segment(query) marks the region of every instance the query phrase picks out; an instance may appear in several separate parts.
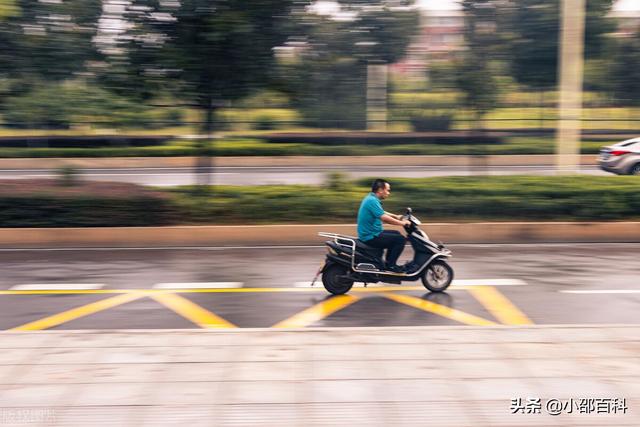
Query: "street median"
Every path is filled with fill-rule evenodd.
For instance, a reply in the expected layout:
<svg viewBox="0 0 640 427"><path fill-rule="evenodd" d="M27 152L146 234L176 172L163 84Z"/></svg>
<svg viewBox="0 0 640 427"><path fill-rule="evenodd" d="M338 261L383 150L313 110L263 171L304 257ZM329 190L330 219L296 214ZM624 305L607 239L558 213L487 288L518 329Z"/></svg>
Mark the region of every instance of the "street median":
<svg viewBox="0 0 640 427"><path fill-rule="evenodd" d="M301 186L183 187L167 190L122 183L79 181L71 175L54 180L10 180L0 183L0 247L88 247L310 245L322 243L319 231L356 235L354 220L362 197L369 191L370 180L348 181L339 175L331 176L324 186ZM393 180L393 195L384 205L389 212L403 213L409 205L417 217L424 221L426 230L433 240L449 243L622 242L640 242L640 198L635 177L612 177L564 176L558 177L457 177Z"/></svg>

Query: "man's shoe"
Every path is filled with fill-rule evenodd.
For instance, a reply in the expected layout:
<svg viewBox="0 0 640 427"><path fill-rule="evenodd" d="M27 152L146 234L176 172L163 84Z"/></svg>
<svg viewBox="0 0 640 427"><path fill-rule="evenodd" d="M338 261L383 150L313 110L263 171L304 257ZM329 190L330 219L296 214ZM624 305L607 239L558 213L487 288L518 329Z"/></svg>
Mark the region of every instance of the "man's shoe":
<svg viewBox="0 0 640 427"><path fill-rule="evenodd" d="M390 267L386 270L396 273L401 273L403 272L403 268L401 266L395 265Z"/></svg>

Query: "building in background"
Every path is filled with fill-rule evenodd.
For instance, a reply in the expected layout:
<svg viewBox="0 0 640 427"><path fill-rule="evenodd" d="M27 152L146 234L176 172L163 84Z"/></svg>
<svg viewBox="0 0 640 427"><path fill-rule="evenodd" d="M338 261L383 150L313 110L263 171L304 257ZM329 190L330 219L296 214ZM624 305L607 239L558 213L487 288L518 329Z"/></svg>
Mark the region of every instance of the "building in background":
<svg viewBox="0 0 640 427"><path fill-rule="evenodd" d="M405 59L392 67L393 72L401 74L406 77L414 77L420 79L424 79L430 63L453 59L457 53L464 49L464 13L459 2L455 0L418 0L417 5L421 15L420 33L416 36L415 41L409 46ZM609 16L617 22L617 30L614 36L627 37L640 33L640 0L617 0Z"/></svg>
<svg viewBox="0 0 640 427"><path fill-rule="evenodd" d="M454 2L444 2L424 1L418 3L420 14L420 31L415 40L408 48L406 58L399 63L394 65L393 71L409 77L414 77L418 79L424 79L430 62L453 59L456 53L464 49L464 14L460 5Z"/></svg>
<svg viewBox="0 0 640 427"><path fill-rule="evenodd" d="M617 24L617 30L613 35L617 37L629 37L640 34L640 9L637 10L614 8L609 15L610 18L616 20ZM638 0L638 5L640 8L640 0Z"/></svg>

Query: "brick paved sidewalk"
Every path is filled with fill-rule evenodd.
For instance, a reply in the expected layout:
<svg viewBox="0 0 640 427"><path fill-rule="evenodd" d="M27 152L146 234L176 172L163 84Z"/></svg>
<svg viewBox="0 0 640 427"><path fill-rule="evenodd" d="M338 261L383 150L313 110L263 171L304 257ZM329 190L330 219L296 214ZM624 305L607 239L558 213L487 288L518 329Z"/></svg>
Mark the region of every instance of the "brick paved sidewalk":
<svg viewBox="0 0 640 427"><path fill-rule="evenodd" d="M234 330L56 331L0 334L0 425L116 426L266 426L353 425L511 426L640 426L640 326L592 326L346 328L290 330L254 329Z"/></svg>

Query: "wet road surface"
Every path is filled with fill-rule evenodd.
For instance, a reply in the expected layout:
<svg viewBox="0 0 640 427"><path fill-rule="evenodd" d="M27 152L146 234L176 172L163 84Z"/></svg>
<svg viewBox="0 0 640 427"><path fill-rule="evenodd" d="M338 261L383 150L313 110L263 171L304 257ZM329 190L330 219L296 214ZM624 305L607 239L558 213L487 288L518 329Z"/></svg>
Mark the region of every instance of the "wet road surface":
<svg viewBox="0 0 640 427"><path fill-rule="evenodd" d="M309 284L323 259L325 251L323 247L118 249L0 250L0 330L189 328L349 326L476 325L640 323L640 271L637 260L640 253L640 244L550 244L546 245L454 245L451 262L456 274L455 284L444 294L429 294L420 282L406 282L402 285L355 286L347 296L330 297L319 281L312 289ZM408 259L412 251L408 247L400 260Z"/></svg>

